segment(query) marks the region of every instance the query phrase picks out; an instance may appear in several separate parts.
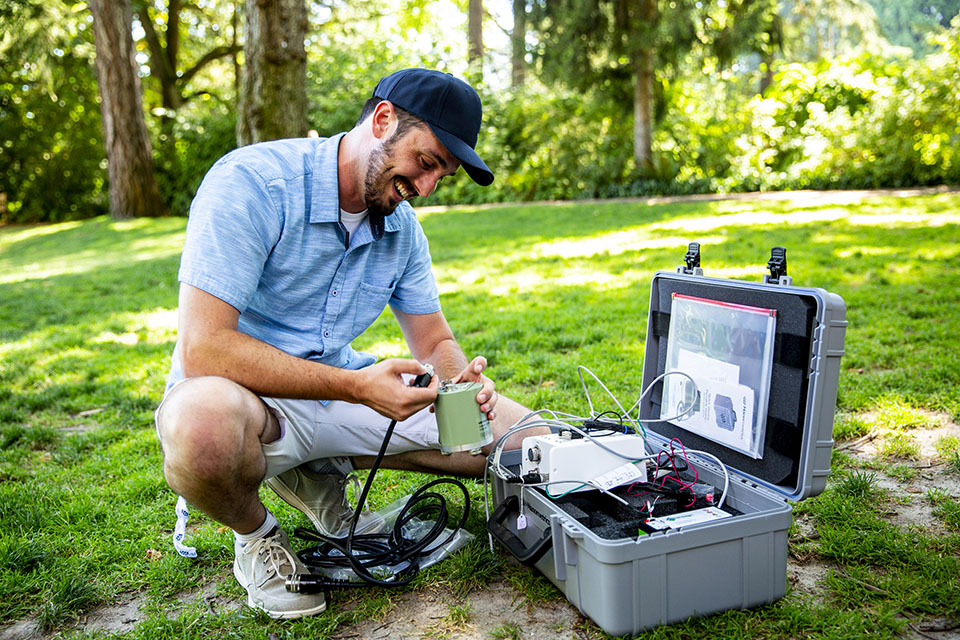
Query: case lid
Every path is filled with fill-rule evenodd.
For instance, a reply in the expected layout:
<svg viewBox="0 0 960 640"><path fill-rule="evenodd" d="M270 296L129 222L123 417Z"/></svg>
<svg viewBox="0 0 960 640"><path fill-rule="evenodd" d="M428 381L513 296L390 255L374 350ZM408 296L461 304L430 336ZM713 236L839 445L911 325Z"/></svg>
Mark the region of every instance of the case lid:
<svg viewBox="0 0 960 640"><path fill-rule="evenodd" d="M699 269L694 273L657 272L652 282L643 371L643 388L665 371L668 355L670 320L675 294L722 303L775 310L776 318L771 368L761 379L769 381L765 424L757 458L718 443L717 439L677 426L679 422L653 423L644 427L666 439L679 438L686 448L706 451L718 457L731 469L795 501L822 492L829 472L833 442L832 430L845 328L845 303L840 297L821 289L739 281L705 277ZM645 398L639 409L640 421L660 419L665 383L659 383ZM753 374L752 369L744 368L739 375ZM678 412L663 412L669 417Z"/></svg>

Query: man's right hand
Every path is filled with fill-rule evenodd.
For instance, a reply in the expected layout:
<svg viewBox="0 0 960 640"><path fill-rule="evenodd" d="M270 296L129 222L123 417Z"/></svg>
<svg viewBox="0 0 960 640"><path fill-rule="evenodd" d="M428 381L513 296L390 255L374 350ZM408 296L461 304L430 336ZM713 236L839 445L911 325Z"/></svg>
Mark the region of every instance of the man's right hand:
<svg viewBox="0 0 960 640"><path fill-rule="evenodd" d="M400 421L406 419L435 401L439 386L439 376L433 376L428 386L423 388L411 387L401 374L418 375L426 370L417 360L407 359L387 359L358 371L357 386L355 390L356 401L372 408L386 417Z"/></svg>

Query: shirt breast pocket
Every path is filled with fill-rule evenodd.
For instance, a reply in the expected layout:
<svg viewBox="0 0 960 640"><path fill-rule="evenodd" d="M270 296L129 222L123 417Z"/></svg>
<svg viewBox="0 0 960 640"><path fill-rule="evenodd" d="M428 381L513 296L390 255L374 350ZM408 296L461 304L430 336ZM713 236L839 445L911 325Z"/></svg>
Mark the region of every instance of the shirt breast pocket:
<svg viewBox="0 0 960 640"><path fill-rule="evenodd" d="M356 310L353 326L354 335L360 335L379 317L387 305L393 293L395 286L386 287L373 285L361 281L358 288Z"/></svg>

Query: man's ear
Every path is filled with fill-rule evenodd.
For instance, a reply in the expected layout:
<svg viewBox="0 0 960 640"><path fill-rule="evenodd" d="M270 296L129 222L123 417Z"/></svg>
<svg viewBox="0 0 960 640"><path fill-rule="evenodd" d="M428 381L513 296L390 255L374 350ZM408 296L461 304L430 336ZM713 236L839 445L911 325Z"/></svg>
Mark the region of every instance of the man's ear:
<svg viewBox="0 0 960 640"><path fill-rule="evenodd" d="M379 139L386 139L392 132L396 120L395 113L392 103L386 100L382 100L375 108L373 113L371 126L373 135Z"/></svg>

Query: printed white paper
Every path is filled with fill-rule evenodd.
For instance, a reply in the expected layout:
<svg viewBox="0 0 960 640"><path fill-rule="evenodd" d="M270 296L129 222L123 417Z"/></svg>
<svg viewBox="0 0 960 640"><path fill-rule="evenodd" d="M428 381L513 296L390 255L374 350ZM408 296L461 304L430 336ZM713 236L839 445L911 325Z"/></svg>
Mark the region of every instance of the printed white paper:
<svg viewBox="0 0 960 640"><path fill-rule="evenodd" d="M635 464L629 462L623 465L605 473L592 480L593 484L605 490L609 490L615 487L634 482L642 481L646 481L646 474Z"/></svg>

